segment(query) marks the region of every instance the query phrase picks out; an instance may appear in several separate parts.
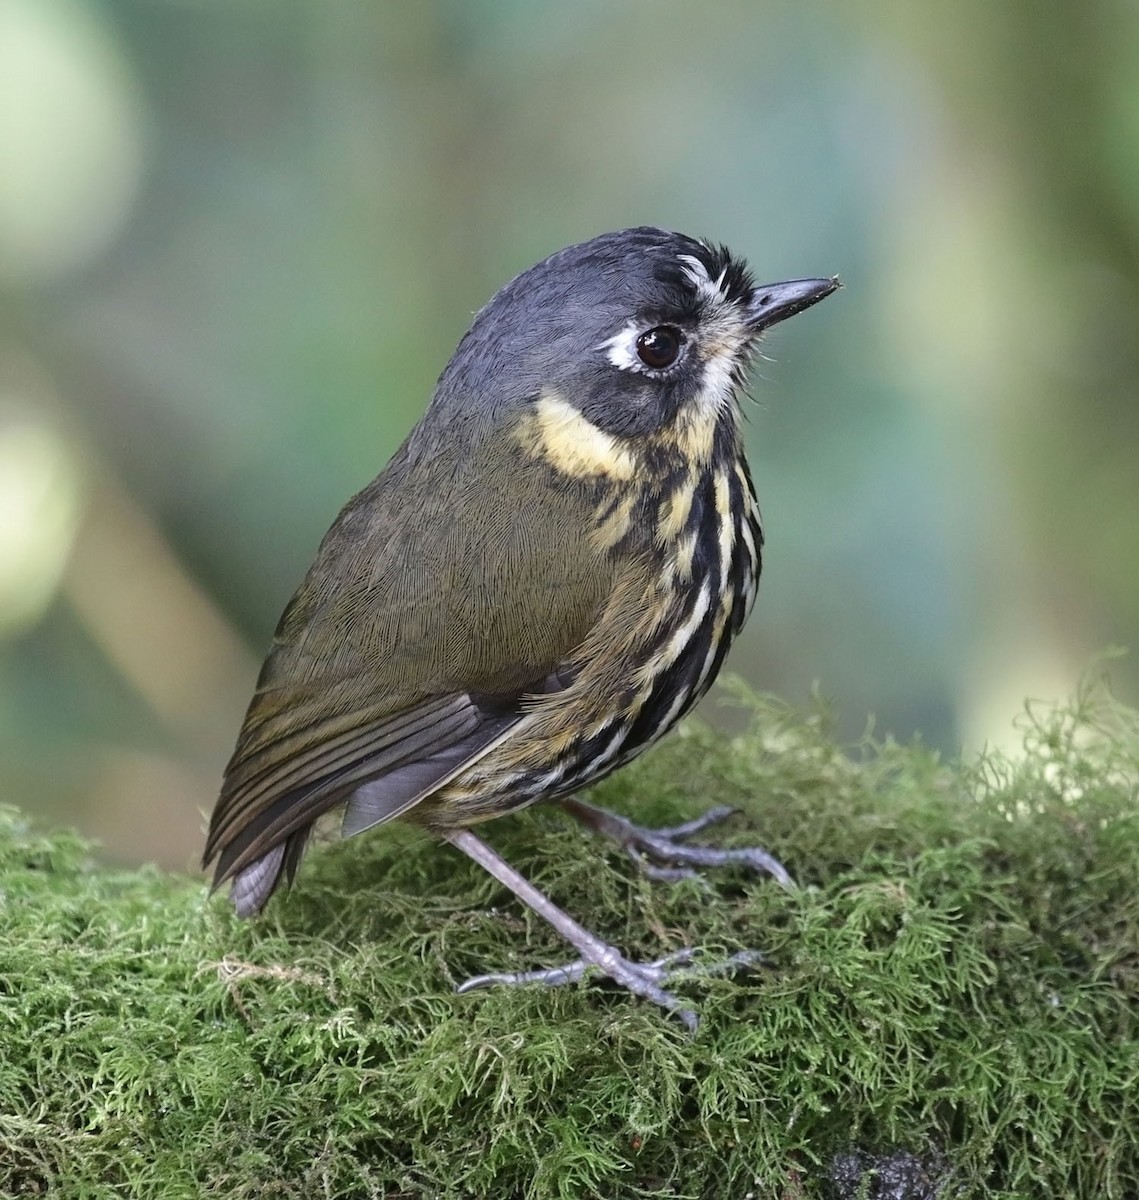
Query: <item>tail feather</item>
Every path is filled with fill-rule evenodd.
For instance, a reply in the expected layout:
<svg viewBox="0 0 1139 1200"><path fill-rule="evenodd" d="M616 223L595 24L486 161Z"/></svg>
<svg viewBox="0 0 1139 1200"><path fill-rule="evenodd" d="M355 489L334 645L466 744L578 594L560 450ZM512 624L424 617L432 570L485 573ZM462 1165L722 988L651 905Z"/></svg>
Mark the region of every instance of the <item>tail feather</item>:
<svg viewBox="0 0 1139 1200"><path fill-rule="evenodd" d="M250 917L260 911L278 885L291 838L277 845L234 876L230 896L238 917Z"/></svg>

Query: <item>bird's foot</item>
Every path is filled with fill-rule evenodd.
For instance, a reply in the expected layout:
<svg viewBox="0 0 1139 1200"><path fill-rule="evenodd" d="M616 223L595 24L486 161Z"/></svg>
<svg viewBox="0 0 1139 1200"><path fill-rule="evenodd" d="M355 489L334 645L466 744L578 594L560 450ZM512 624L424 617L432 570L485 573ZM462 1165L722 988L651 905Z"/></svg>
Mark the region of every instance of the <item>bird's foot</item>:
<svg viewBox="0 0 1139 1200"><path fill-rule="evenodd" d="M672 1013L691 1031L696 1031L698 1020L693 1011L684 1007L677 997L662 987L673 975L695 966L702 975L722 974L766 962L761 952L745 950L713 963L697 963L699 952L693 949L683 949L649 963L639 963L626 959L614 946L604 945L604 951L595 958L581 958L559 967L528 971L488 973L469 978L456 989L461 993L499 985L513 986L537 983L549 986L557 986L581 980L592 965L630 992L649 1000Z"/></svg>
<svg viewBox="0 0 1139 1200"><path fill-rule="evenodd" d="M445 835L450 842L487 871L552 926L578 952L579 958L568 965L539 971L492 973L473 977L458 987L459 993L500 984L510 985L532 983L558 985L581 979L591 965L630 992L653 1002L673 1014L692 1032L698 1027L696 1015L660 984L668 982L671 974L689 966L703 974L721 973L765 961L760 951L742 951L719 962L706 965L696 963L697 952L686 949L647 964L636 963L624 957L617 948L588 931L524 878L489 846L468 829L454 829Z"/></svg>
<svg viewBox="0 0 1139 1200"><path fill-rule="evenodd" d="M575 798L562 801L562 806L572 815L594 830L618 842L649 878L673 880L697 877L697 868L721 867L738 864L771 876L785 888L795 887L791 876L777 859L762 847L724 848L685 845L688 839L733 815L737 811L727 806L716 806L695 819L676 826L657 829L642 827L622 816Z"/></svg>

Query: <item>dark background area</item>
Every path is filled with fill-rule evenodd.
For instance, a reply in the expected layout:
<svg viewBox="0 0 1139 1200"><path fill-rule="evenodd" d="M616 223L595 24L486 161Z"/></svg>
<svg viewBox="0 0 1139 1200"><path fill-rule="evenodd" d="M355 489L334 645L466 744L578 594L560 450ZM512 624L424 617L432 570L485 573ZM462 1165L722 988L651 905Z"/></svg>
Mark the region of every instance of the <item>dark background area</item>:
<svg viewBox="0 0 1139 1200"><path fill-rule="evenodd" d="M1139 11L1129 0L1002 5L794 4L483 0L321 5L7 0L0 20L0 799L101 837L109 856L189 866L273 625L341 503L378 471L415 420L470 316L507 278L558 247L608 229L648 222L727 242L765 279L840 273L844 292L769 336L755 381L748 436L769 542L758 607L730 665L757 686L800 702L816 680L851 738L867 725L953 752L1007 739L1025 696L1065 696L1099 648L1133 642L1139 605ZM1139 664L1125 658L1111 668L1120 695L1139 696Z"/></svg>

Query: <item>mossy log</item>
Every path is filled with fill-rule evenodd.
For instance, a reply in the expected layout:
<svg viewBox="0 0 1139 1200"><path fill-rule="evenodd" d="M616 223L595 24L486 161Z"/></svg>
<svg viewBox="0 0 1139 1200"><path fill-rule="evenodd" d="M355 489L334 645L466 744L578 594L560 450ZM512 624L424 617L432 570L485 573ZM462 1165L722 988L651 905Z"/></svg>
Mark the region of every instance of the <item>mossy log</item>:
<svg viewBox="0 0 1139 1200"><path fill-rule="evenodd" d="M673 823L716 803L739 808L729 841L763 843L793 870L796 891L730 871L676 884L645 880L628 859L545 808L483 828L497 848L568 911L632 955L655 958L688 944L719 953L760 947L768 965L726 979L694 973L674 984L702 1014L695 1037L655 1008L593 980L556 989L533 987L455 995L455 982L484 970L558 964L566 955L553 933L456 852L409 830L384 831L311 852L296 886L256 922L240 923L199 877L106 868L75 835L43 832L14 811L0 821L0 1195L62 1197L772 1197L1133 1197L1139 1195L1139 736L1136 715L1099 695L1024 714L1024 756L952 765L920 746L834 744L824 716L751 699L746 731L730 738L693 722L592 795L644 822Z"/></svg>

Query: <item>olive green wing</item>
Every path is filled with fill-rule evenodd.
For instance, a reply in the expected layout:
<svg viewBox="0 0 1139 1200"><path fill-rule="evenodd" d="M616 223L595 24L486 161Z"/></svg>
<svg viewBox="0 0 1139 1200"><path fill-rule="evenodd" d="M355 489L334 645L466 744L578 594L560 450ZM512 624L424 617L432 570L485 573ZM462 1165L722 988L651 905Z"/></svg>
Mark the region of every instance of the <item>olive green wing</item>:
<svg viewBox="0 0 1139 1200"><path fill-rule="evenodd" d="M558 686L556 673L585 638L612 586L611 567L582 534L596 506L591 484L556 476L549 466L500 441L497 450L411 463L405 447L382 475L348 504L326 536L310 571L283 615L228 767L207 840L204 860L218 859L214 885L234 877L234 901L242 913L259 909L283 873L293 875L313 821L340 802L349 801L344 832L353 833L399 815L512 733L522 718L521 697Z"/></svg>

